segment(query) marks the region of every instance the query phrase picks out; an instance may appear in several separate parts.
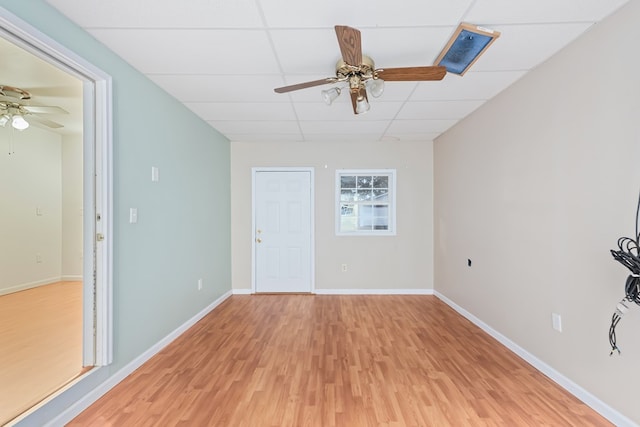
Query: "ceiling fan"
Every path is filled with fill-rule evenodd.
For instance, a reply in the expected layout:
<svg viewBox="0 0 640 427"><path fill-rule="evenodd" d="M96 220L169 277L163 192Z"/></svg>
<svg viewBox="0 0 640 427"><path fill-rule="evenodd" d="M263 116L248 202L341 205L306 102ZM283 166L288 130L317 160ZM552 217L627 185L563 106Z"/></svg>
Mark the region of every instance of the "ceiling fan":
<svg viewBox="0 0 640 427"><path fill-rule="evenodd" d="M0 85L0 126L4 127L7 123L11 123L12 127L18 130L23 130L29 127L31 121L36 125L41 125L45 127L55 129L64 127L63 125L43 117L40 117L41 114L68 114L68 112L62 108L57 106L44 106L31 104L31 94L27 91L23 89L6 85Z"/></svg>
<svg viewBox="0 0 640 427"><path fill-rule="evenodd" d="M442 80L448 71L462 76L468 69L500 34L499 32L466 23L461 23L456 30L436 60L436 65L426 66L376 69L373 59L361 53L361 34L359 30L348 26L336 25L335 29L342 58L336 63L336 76L282 87L273 90L277 93L284 93L326 84L347 83L354 113L359 114L367 112L370 108L367 90L375 97L380 96L384 89L384 81L433 81ZM329 106L340 94L341 90L338 86L321 92L323 99Z"/></svg>

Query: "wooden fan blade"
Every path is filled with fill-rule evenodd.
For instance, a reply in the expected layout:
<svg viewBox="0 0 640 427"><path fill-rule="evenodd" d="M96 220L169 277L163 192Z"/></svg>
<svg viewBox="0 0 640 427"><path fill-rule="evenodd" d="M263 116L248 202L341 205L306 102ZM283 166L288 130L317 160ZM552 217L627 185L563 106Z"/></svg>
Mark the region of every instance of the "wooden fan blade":
<svg viewBox="0 0 640 427"><path fill-rule="evenodd" d="M273 90L277 93L284 93L302 89L311 87L318 86L325 84L334 83L336 78L326 78L319 80L313 81L282 87Z"/></svg>
<svg viewBox="0 0 640 427"><path fill-rule="evenodd" d="M356 110L357 106L358 91L350 91L350 95L352 103L354 114L357 114Z"/></svg>
<svg viewBox="0 0 640 427"><path fill-rule="evenodd" d="M377 72L378 77L386 81L423 81L442 80L446 74L446 67L442 66L425 66L421 67L415 67L393 68L383 69Z"/></svg>
<svg viewBox="0 0 640 427"><path fill-rule="evenodd" d="M340 26L336 25L335 29L339 45L343 60L349 65L358 66L362 65L361 35L360 31L354 28L346 26Z"/></svg>
<svg viewBox="0 0 640 427"><path fill-rule="evenodd" d="M69 114L67 111L60 107L56 106L44 106L30 105L26 105L22 107L28 111L32 113L49 114Z"/></svg>

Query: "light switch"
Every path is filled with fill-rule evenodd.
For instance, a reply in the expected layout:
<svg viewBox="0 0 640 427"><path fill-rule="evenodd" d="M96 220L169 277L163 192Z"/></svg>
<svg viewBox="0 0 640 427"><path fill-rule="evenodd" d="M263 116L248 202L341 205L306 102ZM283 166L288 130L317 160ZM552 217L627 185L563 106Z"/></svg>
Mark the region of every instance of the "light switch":
<svg viewBox="0 0 640 427"><path fill-rule="evenodd" d="M557 313L552 313L552 323L553 329L559 332L562 332L562 322L561 315Z"/></svg>
<svg viewBox="0 0 640 427"><path fill-rule="evenodd" d="M138 215L137 208L130 208L130 214L129 221L132 225L133 224L137 223Z"/></svg>
<svg viewBox="0 0 640 427"><path fill-rule="evenodd" d="M151 178L153 182L158 182L159 180L159 171L157 167L153 166L151 169Z"/></svg>

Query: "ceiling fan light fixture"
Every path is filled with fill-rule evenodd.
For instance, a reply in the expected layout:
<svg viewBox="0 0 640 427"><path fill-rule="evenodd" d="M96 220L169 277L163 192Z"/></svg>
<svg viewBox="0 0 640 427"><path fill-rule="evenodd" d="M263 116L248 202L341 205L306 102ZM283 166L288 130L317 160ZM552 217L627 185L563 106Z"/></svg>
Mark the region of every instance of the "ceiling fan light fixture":
<svg viewBox="0 0 640 427"><path fill-rule="evenodd" d="M368 102L367 98L364 96L359 96L356 101L356 105L355 112L357 114L363 114L370 110L370 105Z"/></svg>
<svg viewBox="0 0 640 427"><path fill-rule="evenodd" d="M0 116L0 127L5 127L5 125L9 122L10 118L11 117L7 114L3 114L5 115Z"/></svg>
<svg viewBox="0 0 640 427"><path fill-rule="evenodd" d="M341 93L341 89L337 87L335 87L330 89L324 90L321 93L322 98L325 103L325 104L330 105L339 97Z"/></svg>
<svg viewBox="0 0 640 427"><path fill-rule="evenodd" d="M367 89L372 96L376 98L380 97L383 94L384 90L384 80L383 80L379 78L375 78L377 79L373 79L367 80L366 85Z"/></svg>
<svg viewBox="0 0 640 427"><path fill-rule="evenodd" d="M18 130L24 130L28 128L29 127L29 123L20 115L17 114L13 116L12 121L12 127Z"/></svg>
<svg viewBox="0 0 640 427"><path fill-rule="evenodd" d="M447 71L462 76L478 59L495 40L500 36L500 32L477 26L465 23L461 23L456 30L434 63L438 65L446 67Z"/></svg>

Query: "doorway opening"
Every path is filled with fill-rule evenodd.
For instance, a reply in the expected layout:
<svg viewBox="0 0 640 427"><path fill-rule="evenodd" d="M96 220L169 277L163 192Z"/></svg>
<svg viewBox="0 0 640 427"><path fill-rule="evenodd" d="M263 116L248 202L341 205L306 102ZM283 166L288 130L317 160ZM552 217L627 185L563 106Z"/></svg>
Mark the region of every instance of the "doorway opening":
<svg viewBox="0 0 640 427"><path fill-rule="evenodd" d="M108 75L7 11L0 7L0 92L0 196L7 202L0 215L0 304L4 304L0 328L0 391L0 424L23 418L93 369L112 362L111 298L112 256L111 133L111 81Z"/></svg>

